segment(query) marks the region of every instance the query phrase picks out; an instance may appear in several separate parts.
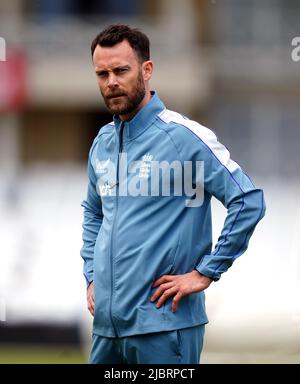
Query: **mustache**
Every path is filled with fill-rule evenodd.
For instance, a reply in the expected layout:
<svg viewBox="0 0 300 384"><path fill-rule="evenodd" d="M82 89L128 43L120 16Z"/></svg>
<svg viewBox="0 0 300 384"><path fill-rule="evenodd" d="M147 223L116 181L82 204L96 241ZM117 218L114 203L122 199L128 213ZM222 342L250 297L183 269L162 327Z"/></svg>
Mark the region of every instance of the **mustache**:
<svg viewBox="0 0 300 384"><path fill-rule="evenodd" d="M120 93L111 93L106 95L106 98L109 99L116 97L125 96L127 95L124 93L122 93L118 92Z"/></svg>

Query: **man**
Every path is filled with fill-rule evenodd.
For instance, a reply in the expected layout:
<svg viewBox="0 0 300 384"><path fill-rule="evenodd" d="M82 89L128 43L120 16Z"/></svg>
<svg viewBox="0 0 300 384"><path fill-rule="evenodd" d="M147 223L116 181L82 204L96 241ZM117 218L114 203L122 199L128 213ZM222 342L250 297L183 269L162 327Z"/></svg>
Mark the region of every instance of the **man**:
<svg viewBox="0 0 300 384"><path fill-rule="evenodd" d="M91 47L93 62L100 90L108 110L113 114L113 122L102 127L90 150L88 166L89 183L87 197L84 202L83 245L81 252L84 262L84 272L88 286L87 292L88 308L94 317L92 350L90 356L90 363L198 363L203 344L204 326L207 322L204 300L204 291L212 282L217 280L246 249L251 235L265 211L263 192L255 187L239 166L230 159L228 150L218 142L213 132L177 113L167 110L155 91L150 91L150 82L154 66L150 59L148 38L141 31L122 25L112 25L103 30L94 40ZM212 239L210 201L213 195L229 209L224 228L212 253Z"/></svg>

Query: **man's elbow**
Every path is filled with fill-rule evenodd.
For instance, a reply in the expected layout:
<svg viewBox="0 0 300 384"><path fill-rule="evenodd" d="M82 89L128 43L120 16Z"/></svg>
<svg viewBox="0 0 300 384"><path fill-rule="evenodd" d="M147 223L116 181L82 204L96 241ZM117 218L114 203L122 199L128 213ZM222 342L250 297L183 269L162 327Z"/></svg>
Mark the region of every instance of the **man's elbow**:
<svg viewBox="0 0 300 384"><path fill-rule="evenodd" d="M251 213L252 216L255 221L258 222L265 216L266 209L266 205L263 190L259 189L255 189L248 194L249 200L248 198L248 203Z"/></svg>
<svg viewBox="0 0 300 384"><path fill-rule="evenodd" d="M260 219L264 217L265 215L266 209L266 205L264 195L264 193L261 189L262 199L262 211Z"/></svg>

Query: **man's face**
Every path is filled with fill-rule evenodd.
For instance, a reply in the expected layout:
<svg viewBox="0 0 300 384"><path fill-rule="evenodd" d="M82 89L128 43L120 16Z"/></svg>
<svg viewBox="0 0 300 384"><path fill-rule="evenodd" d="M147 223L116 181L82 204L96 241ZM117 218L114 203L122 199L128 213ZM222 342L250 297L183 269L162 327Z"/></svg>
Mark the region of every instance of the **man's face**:
<svg viewBox="0 0 300 384"><path fill-rule="evenodd" d="M145 97L145 81L142 72L142 65L138 59L136 53L130 46L127 40L124 40L112 47L102 47L97 45L93 55L93 61L97 77L98 85L106 105L108 109L112 114L121 115L129 114L135 111Z"/></svg>

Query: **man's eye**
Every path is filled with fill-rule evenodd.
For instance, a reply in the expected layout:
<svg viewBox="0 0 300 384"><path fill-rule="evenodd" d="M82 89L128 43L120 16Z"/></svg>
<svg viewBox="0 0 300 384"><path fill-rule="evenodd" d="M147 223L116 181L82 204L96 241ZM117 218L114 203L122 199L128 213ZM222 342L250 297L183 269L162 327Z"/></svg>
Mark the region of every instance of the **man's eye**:
<svg viewBox="0 0 300 384"><path fill-rule="evenodd" d="M97 75L98 77L103 78L107 76L107 73L105 72L98 72Z"/></svg>
<svg viewBox="0 0 300 384"><path fill-rule="evenodd" d="M118 68L116 72L119 74L122 74L126 72L127 72L128 69L126 68L119 68L119 70Z"/></svg>

